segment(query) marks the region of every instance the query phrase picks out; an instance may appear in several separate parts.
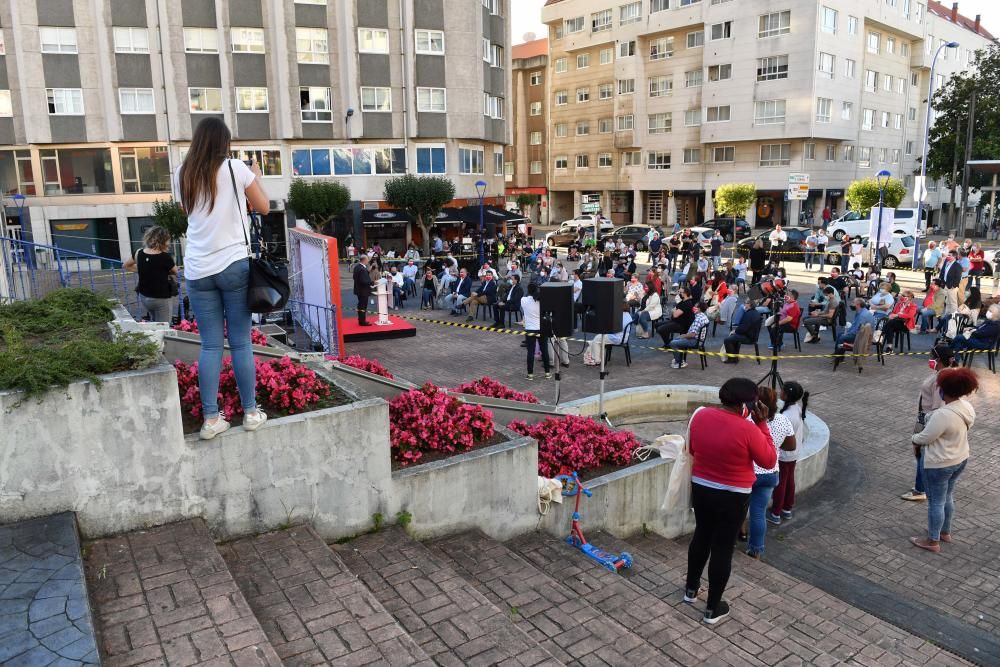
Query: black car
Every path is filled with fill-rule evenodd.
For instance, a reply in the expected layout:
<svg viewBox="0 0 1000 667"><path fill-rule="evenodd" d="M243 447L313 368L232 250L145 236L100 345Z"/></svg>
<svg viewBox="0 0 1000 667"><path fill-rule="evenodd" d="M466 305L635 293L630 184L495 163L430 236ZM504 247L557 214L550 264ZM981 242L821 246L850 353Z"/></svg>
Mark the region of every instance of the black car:
<svg viewBox="0 0 1000 667"><path fill-rule="evenodd" d="M733 218L715 218L706 221L699 226L720 230L725 241L728 242L733 242ZM744 219L736 219L736 231L737 239L745 239L751 236L751 227Z"/></svg>
<svg viewBox="0 0 1000 667"><path fill-rule="evenodd" d="M806 239L811 232L811 228L805 227L781 227L786 234L787 238L776 250L791 254L784 254L780 256L783 261L802 259L802 254L806 246ZM765 250L770 251L771 247L769 236L772 230L767 230L753 237L742 240L737 245L738 253L744 257L749 257L749 251L758 239L762 241Z"/></svg>
<svg viewBox="0 0 1000 667"><path fill-rule="evenodd" d="M601 237L602 242L609 239L616 242L620 239L626 245L634 244L636 250L641 252L647 250L647 238L652 227L645 225L626 225L615 229L614 231Z"/></svg>

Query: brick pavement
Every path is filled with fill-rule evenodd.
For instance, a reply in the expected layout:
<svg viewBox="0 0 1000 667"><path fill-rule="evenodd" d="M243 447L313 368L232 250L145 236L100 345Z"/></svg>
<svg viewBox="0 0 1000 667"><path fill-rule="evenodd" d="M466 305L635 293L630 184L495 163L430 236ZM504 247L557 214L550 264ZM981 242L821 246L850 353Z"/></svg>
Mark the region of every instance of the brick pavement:
<svg viewBox="0 0 1000 667"><path fill-rule="evenodd" d="M236 541L220 546L220 550L235 579L277 653L287 666L326 664L349 665L387 664L396 665L429 665L433 663L357 578L310 527L296 527L290 529Z"/></svg>
<svg viewBox="0 0 1000 667"><path fill-rule="evenodd" d="M112 538L97 540L86 545L86 571L101 640L102 653L106 667L125 667L133 665L233 665L261 667L276 666L282 664L234 581L202 520L194 519Z"/></svg>
<svg viewBox="0 0 1000 667"><path fill-rule="evenodd" d="M400 529L393 527L334 547L336 551L421 647L438 665L560 665L556 659L510 620L508 613L497 608L425 546L412 540Z"/></svg>

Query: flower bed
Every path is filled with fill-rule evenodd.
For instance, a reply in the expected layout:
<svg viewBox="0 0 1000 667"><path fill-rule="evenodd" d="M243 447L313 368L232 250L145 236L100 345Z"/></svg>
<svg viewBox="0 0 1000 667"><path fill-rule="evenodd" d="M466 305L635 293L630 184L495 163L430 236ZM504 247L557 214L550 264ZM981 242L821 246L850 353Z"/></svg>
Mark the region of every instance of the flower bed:
<svg viewBox="0 0 1000 667"><path fill-rule="evenodd" d="M487 376L477 380L465 383L456 387L452 391L460 393L536 404L540 402L535 395L529 392L519 392Z"/></svg>
<svg viewBox="0 0 1000 667"><path fill-rule="evenodd" d="M199 329L196 321L180 320L179 323L170 327L174 330L195 334L200 334ZM268 337L257 328L251 328L251 341L253 345L268 346ZM227 333L224 328L224 334L227 335Z"/></svg>
<svg viewBox="0 0 1000 667"><path fill-rule="evenodd" d="M351 355L353 356L343 357L338 359L332 356L327 358L337 360L342 364L389 379L394 379L394 376L380 363L376 360L369 359L358 355Z"/></svg>
<svg viewBox="0 0 1000 667"><path fill-rule="evenodd" d="M624 466L632 463L632 452L641 445L632 433L613 430L589 417L569 415L562 417L550 417L536 424L529 425L522 421L513 421L507 426L513 431L534 438L538 443L538 462L539 474L546 477L576 471L583 477L589 477L583 473L611 466Z"/></svg>
<svg viewBox="0 0 1000 667"><path fill-rule="evenodd" d="M488 444L495 434L492 413L478 406L464 404L434 385L427 382L422 388L405 392L393 399L389 404L390 424L390 441L392 458L402 466L407 466L421 461L428 455L438 454L446 456L467 451L477 445Z"/></svg>

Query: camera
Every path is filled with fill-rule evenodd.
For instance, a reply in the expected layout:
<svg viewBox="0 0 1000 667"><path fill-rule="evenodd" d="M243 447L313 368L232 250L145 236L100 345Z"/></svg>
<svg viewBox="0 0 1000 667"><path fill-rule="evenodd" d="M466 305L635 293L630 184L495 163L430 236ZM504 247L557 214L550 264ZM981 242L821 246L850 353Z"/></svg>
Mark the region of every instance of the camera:
<svg viewBox="0 0 1000 667"><path fill-rule="evenodd" d="M760 282L750 287L747 294L749 298L756 302L769 298L779 301L784 298L786 287L785 279L766 276Z"/></svg>

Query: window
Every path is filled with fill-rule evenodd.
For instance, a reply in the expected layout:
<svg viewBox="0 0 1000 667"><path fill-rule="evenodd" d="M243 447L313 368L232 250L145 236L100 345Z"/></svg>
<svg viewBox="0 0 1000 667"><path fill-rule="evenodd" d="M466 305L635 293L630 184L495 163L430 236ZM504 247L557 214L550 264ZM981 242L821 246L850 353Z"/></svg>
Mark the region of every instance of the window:
<svg viewBox="0 0 1000 667"><path fill-rule="evenodd" d="M84 108L82 94L82 89L74 88L51 88L46 90L48 105L48 111L49 115L84 115Z"/></svg>
<svg viewBox="0 0 1000 667"><path fill-rule="evenodd" d="M867 50L869 53L878 54L880 50L881 34L870 30L867 35Z"/></svg>
<svg viewBox="0 0 1000 667"><path fill-rule="evenodd" d="M562 106L568 104L568 91L562 90L564 91L557 91L555 94L555 106Z"/></svg>
<svg viewBox="0 0 1000 667"><path fill-rule="evenodd" d="M672 114L669 112L650 114L648 117L648 130L649 134L654 134L669 133L672 128Z"/></svg>
<svg viewBox="0 0 1000 667"><path fill-rule="evenodd" d="M619 21L620 25L625 25L631 23L640 21L641 19L642 1L636 1L620 6L619 11Z"/></svg>
<svg viewBox="0 0 1000 667"><path fill-rule="evenodd" d="M685 148L683 151L683 164L699 164L701 161L701 148Z"/></svg>
<svg viewBox="0 0 1000 667"><path fill-rule="evenodd" d="M609 168L613 166L613 161L612 154L607 152L603 153L598 153L598 168Z"/></svg>
<svg viewBox="0 0 1000 667"><path fill-rule="evenodd" d="M261 87L237 87L235 91L238 112L256 112L266 113L268 110L268 92L267 88Z"/></svg>
<svg viewBox="0 0 1000 667"><path fill-rule="evenodd" d="M877 88L878 84L878 72L871 70L865 70L865 89L873 93Z"/></svg>
<svg viewBox="0 0 1000 667"><path fill-rule="evenodd" d="M78 53L76 29L71 27L39 27L38 29L42 53Z"/></svg>
<svg viewBox="0 0 1000 667"><path fill-rule="evenodd" d="M481 148L465 148L459 147L459 173L464 174L484 174L484 150Z"/></svg>
<svg viewBox="0 0 1000 667"><path fill-rule="evenodd" d="M585 154L578 154L576 157L576 169L589 169L589 155Z"/></svg>
<svg viewBox="0 0 1000 667"><path fill-rule="evenodd" d="M505 64L504 49L502 46L496 44L492 44L489 53L489 60L491 67L500 68Z"/></svg>
<svg viewBox="0 0 1000 667"><path fill-rule="evenodd" d="M169 192L171 188L168 154L166 145L147 147L123 147L119 149L119 155L123 188L125 193L146 192ZM265 162L258 161L263 171Z"/></svg>
<svg viewBox="0 0 1000 667"><path fill-rule="evenodd" d="M883 90L886 92L892 92L892 79L891 75L885 74L883 77Z"/></svg>
<svg viewBox="0 0 1000 667"><path fill-rule="evenodd" d="M576 17L566 20L565 25L565 33L570 34L583 31L584 27L584 16Z"/></svg>
<svg viewBox="0 0 1000 667"><path fill-rule="evenodd" d="M826 153L825 157L826 161L836 161L836 146L832 144L826 144Z"/></svg>
<svg viewBox="0 0 1000 667"><path fill-rule="evenodd" d="M535 102L531 102L529 106L529 116L537 116L541 115L542 111L542 103L537 101Z"/></svg>
<svg viewBox="0 0 1000 667"><path fill-rule="evenodd" d="M598 100L604 100L611 99L614 94L614 87L612 83L608 83L598 85Z"/></svg>
<svg viewBox="0 0 1000 667"><path fill-rule="evenodd" d="M365 28L358 28L358 51L362 53L389 53L389 37L388 30Z"/></svg>
<svg viewBox="0 0 1000 667"><path fill-rule="evenodd" d="M601 31L610 30L612 27L612 9L608 9L591 14L591 18L592 32L596 33Z"/></svg>
<svg viewBox="0 0 1000 667"><path fill-rule="evenodd" d="M835 57L831 54L820 52L818 62L818 70L822 76L829 78L834 78L835 64Z"/></svg>
<svg viewBox="0 0 1000 667"><path fill-rule="evenodd" d="M418 146L416 150L417 174L442 174L446 173L445 164L445 147L428 147Z"/></svg>
<svg viewBox="0 0 1000 667"><path fill-rule="evenodd" d="M332 122L331 91L330 87L300 87L300 96L301 120L305 122Z"/></svg>
<svg viewBox="0 0 1000 667"><path fill-rule="evenodd" d="M815 160L816 150L816 143L804 143L804 160Z"/></svg>
<svg viewBox="0 0 1000 667"><path fill-rule="evenodd" d="M262 28L233 27L231 31L232 53L264 53L264 32Z"/></svg>
<svg viewBox="0 0 1000 667"><path fill-rule="evenodd" d="M669 9L669 4L670 0L650 0L650 13L653 13Z"/></svg>
<svg viewBox="0 0 1000 667"><path fill-rule="evenodd" d="M712 106L707 108L706 113L706 122L727 122L731 120L731 108L728 104L723 106Z"/></svg>
<svg viewBox="0 0 1000 667"><path fill-rule="evenodd" d="M862 129L870 131L874 129L876 112L872 109L863 109L863 116Z"/></svg>
<svg viewBox="0 0 1000 667"><path fill-rule="evenodd" d="M618 94L623 95L634 94L635 90L635 79L622 79L618 81Z"/></svg>
<svg viewBox="0 0 1000 667"><path fill-rule="evenodd" d="M895 54L895 46L896 42L894 37L888 36L886 40L886 50L885 48L887 54Z"/></svg>
<svg viewBox="0 0 1000 667"><path fill-rule="evenodd" d="M634 118L633 114L627 114L623 115L616 116L616 125L617 131L626 131L633 130L634 126Z"/></svg>
<svg viewBox="0 0 1000 667"><path fill-rule="evenodd" d="M542 173L542 161L531 161L529 164L529 174L533 175L537 175Z"/></svg>
<svg viewBox="0 0 1000 667"><path fill-rule="evenodd" d="M907 42L902 42L900 48L900 52L901 56L906 57L910 57L910 44ZM971 55L971 50L970 53Z"/></svg>
<svg viewBox="0 0 1000 667"><path fill-rule="evenodd" d="M658 97L671 95L672 90L672 79L668 76L657 76L648 78L649 97Z"/></svg>
<svg viewBox="0 0 1000 667"><path fill-rule="evenodd" d="M786 105L785 100L763 100L755 102L755 124L783 124L785 121L785 111Z"/></svg>
<svg viewBox="0 0 1000 667"><path fill-rule="evenodd" d="M324 6L327 5L327 0L294 0L294 4L303 4L320 5Z"/></svg>
<svg viewBox="0 0 1000 667"><path fill-rule="evenodd" d="M111 151L106 148L88 148L84 149L43 149L39 151L43 173L44 195L58 195L92 193L113 193L114 189L111 164Z"/></svg>
<svg viewBox="0 0 1000 667"><path fill-rule="evenodd" d="M292 151L293 174L297 176L313 176L385 175L406 173L406 149L401 147L356 147L297 149Z"/></svg>
<svg viewBox="0 0 1000 667"><path fill-rule="evenodd" d="M900 149L892 149L891 156L891 162L894 164L898 164L900 161Z"/></svg>
<svg viewBox="0 0 1000 667"><path fill-rule="evenodd" d="M564 57L554 60L554 69L556 73L565 73L567 70L567 59Z"/></svg>
<svg viewBox="0 0 1000 667"><path fill-rule="evenodd" d="M568 129L566 123L557 123L554 127L556 137L563 138L568 135Z"/></svg>
<svg viewBox="0 0 1000 667"><path fill-rule="evenodd" d="M602 65L610 64L613 62L614 54L614 49L610 47L600 49L599 56L599 63Z"/></svg>
<svg viewBox="0 0 1000 667"><path fill-rule="evenodd" d="M763 81L783 79L788 79L788 55L774 56L759 58L757 62L757 81Z"/></svg>
<svg viewBox="0 0 1000 667"><path fill-rule="evenodd" d="M832 116L832 108L833 100L828 98L817 98L816 122L827 123L831 122Z"/></svg>
<svg viewBox="0 0 1000 667"><path fill-rule="evenodd" d="M789 33L790 31L790 11L784 11L760 15L758 23L758 38L768 38Z"/></svg>
<svg viewBox="0 0 1000 667"><path fill-rule="evenodd" d="M636 44L635 40L627 40L619 42L618 47L618 57L621 58L635 56Z"/></svg>
<svg viewBox="0 0 1000 667"><path fill-rule="evenodd" d="M688 127L701 126L701 108L696 109L690 109L685 111L684 121L684 125Z"/></svg>
<svg viewBox="0 0 1000 667"><path fill-rule="evenodd" d="M871 164L872 147L860 147L859 149L858 164L859 168L870 168Z"/></svg>
<svg viewBox="0 0 1000 667"><path fill-rule="evenodd" d="M483 4L484 8L487 8L490 14L498 16L503 15L501 14L502 6L502 0L483 0Z"/></svg>
<svg viewBox="0 0 1000 667"><path fill-rule="evenodd" d="M728 39L732 37L732 20L714 24L710 28L711 41L715 41L723 39Z"/></svg>
<svg viewBox="0 0 1000 667"><path fill-rule="evenodd" d="M155 113L153 92L153 88L119 88L120 113L124 115L143 114L151 114Z"/></svg>
<svg viewBox="0 0 1000 667"><path fill-rule="evenodd" d="M417 95L417 112L435 112L442 113L447 111L446 94L446 89L442 88L417 87L416 91Z"/></svg>
<svg viewBox="0 0 1000 667"><path fill-rule="evenodd" d="M674 41L673 37L662 37L650 41L649 60L654 61L669 58L673 56Z"/></svg>
<svg viewBox="0 0 1000 667"><path fill-rule="evenodd" d="M687 48L693 48L702 47L704 44L704 31L695 31L687 33L686 40Z"/></svg>
<svg viewBox="0 0 1000 667"><path fill-rule="evenodd" d="M504 156L503 152L494 152L494 168L493 172L495 176L501 176L505 175Z"/></svg>
<svg viewBox="0 0 1000 667"><path fill-rule="evenodd" d="M841 118L844 120L851 120L853 115L853 103L846 101L842 103L842 109Z"/></svg>
<svg viewBox="0 0 1000 667"><path fill-rule="evenodd" d="M851 145L847 145L843 147L843 162L854 162L855 158L855 147Z"/></svg>
<svg viewBox="0 0 1000 667"><path fill-rule="evenodd" d="M318 64L326 64L330 63L328 48L328 34L326 29L320 28L310 28L296 27L296 40L297 62L305 64L311 63Z"/></svg>
<svg viewBox="0 0 1000 667"><path fill-rule="evenodd" d="M554 160L554 168L557 170L566 170L568 167L568 156L557 156Z"/></svg>
<svg viewBox="0 0 1000 667"><path fill-rule="evenodd" d="M886 111L882 111L880 117L880 126L883 128L888 128L890 120L890 114Z"/></svg>
<svg viewBox="0 0 1000 667"><path fill-rule="evenodd" d="M148 29L136 27L113 27L114 48L116 53L149 53Z"/></svg>
<svg viewBox="0 0 1000 667"><path fill-rule="evenodd" d="M832 34L836 34L837 30L838 15L838 11L829 7L823 6L821 10L821 29L825 32Z"/></svg>
<svg viewBox="0 0 1000 667"><path fill-rule="evenodd" d="M0 117L11 117L13 113L11 95L11 91L7 89L0 89Z"/></svg>
<svg viewBox="0 0 1000 667"><path fill-rule="evenodd" d="M484 115L494 119L501 119L505 117L504 98L484 93Z"/></svg>
<svg viewBox="0 0 1000 667"><path fill-rule="evenodd" d="M893 125L894 129L898 130L902 129L902 118L903 120L902 114L897 113L893 115Z"/></svg>
<svg viewBox="0 0 1000 667"><path fill-rule="evenodd" d="M694 70L685 72L685 88L700 87L703 83L703 70L701 69Z"/></svg>
<svg viewBox="0 0 1000 667"><path fill-rule="evenodd" d="M589 101L590 97L589 87L576 88L576 103L585 103Z"/></svg>
<svg viewBox="0 0 1000 667"><path fill-rule="evenodd" d="M913 141L911 140L907 140L905 144L905 155L909 156L913 154Z"/></svg>
<svg viewBox="0 0 1000 667"><path fill-rule="evenodd" d="M655 151L651 151L647 153L647 168L651 170L669 170L671 165L671 156L669 152Z"/></svg>
<svg viewBox="0 0 1000 667"><path fill-rule="evenodd" d="M222 93L221 88L189 88L189 103L191 113L220 113L223 111L222 102Z"/></svg>
<svg viewBox="0 0 1000 667"><path fill-rule="evenodd" d="M529 78L529 86L536 86L541 85L543 80L543 76L541 72L532 72Z"/></svg>
<svg viewBox="0 0 1000 667"><path fill-rule="evenodd" d="M859 21L857 17L848 15L848 35L857 35L858 31Z"/></svg>
<svg viewBox="0 0 1000 667"><path fill-rule="evenodd" d="M713 65L708 67L708 77L709 81L715 82L732 79L732 64L724 64L722 65Z"/></svg>
<svg viewBox="0 0 1000 667"><path fill-rule="evenodd" d="M415 46L416 52L420 54L437 55L441 55L445 53L444 35L444 31L430 30L415 30Z"/></svg>
<svg viewBox="0 0 1000 667"><path fill-rule="evenodd" d="M848 78L855 78L856 74L856 61L852 59L845 59L844 75Z"/></svg>
<svg viewBox="0 0 1000 667"><path fill-rule="evenodd" d="M920 3L916 3L915 12L914 19L915 17L916 22L920 23L921 21L924 9L924 4Z"/></svg>
<svg viewBox="0 0 1000 667"><path fill-rule="evenodd" d="M584 69L590 67L590 54L581 54L576 56L576 69Z"/></svg>
<svg viewBox="0 0 1000 667"><path fill-rule="evenodd" d="M896 80L896 92L899 94L905 94L905 81L903 77L898 77Z"/></svg>
<svg viewBox="0 0 1000 667"><path fill-rule="evenodd" d="M577 121L576 128L576 136L586 136L590 134L590 128L589 121L585 120Z"/></svg>
<svg viewBox="0 0 1000 667"><path fill-rule="evenodd" d="M391 112L392 108L391 101L391 89L387 87L361 87L362 111L375 112Z"/></svg>
<svg viewBox="0 0 1000 667"><path fill-rule="evenodd" d="M185 52L190 53L219 53L219 43L217 30L213 28L192 28L184 27L183 33Z"/></svg>
<svg viewBox="0 0 1000 667"><path fill-rule="evenodd" d="M790 144L763 144L760 149L760 166L764 167L777 166L786 166L790 164Z"/></svg>
<svg viewBox="0 0 1000 667"><path fill-rule="evenodd" d="M599 126L599 134L607 134L613 131L613 118L603 118L598 120Z"/></svg>
<svg viewBox="0 0 1000 667"><path fill-rule="evenodd" d="M735 146L719 146L712 148L712 161L715 163L730 163L735 161Z"/></svg>
<svg viewBox="0 0 1000 667"><path fill-rule="evenodd" d="M623 164L626 166L642 166L642 155L641 151L627 151L622 154L623 158Z"/></svg>
<svg viewBox="0 0 1000 667"><path fill-rule="evenodd" d="M908 111L908 120L915 123L917 114L917 109L913 107L910 107Z"/></svg>

